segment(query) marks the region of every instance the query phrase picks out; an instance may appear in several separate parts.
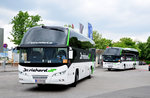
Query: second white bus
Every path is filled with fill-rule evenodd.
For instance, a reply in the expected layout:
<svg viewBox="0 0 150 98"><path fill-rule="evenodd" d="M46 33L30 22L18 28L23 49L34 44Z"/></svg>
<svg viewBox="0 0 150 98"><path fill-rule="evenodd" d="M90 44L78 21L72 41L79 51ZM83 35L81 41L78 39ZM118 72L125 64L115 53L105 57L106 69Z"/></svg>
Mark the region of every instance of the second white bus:
<svg viewBox="0 0 150 98"><path fill-rule="evenodd" d="M113 47L109 47L108 49L107 47L103 55L103 68L105 68L109 70L109 71L113 69L122 69L122 70L134 68L133 69L137 68L136 67L137 64L138 66L138 57L139 53L136 49L128 48L123 48Z"/></svg>

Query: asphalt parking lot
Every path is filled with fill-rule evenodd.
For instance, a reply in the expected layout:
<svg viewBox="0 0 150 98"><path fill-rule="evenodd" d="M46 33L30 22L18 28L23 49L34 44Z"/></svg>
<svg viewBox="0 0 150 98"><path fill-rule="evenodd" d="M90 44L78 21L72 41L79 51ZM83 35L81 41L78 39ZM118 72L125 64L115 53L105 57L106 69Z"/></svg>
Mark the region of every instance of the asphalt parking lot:
<svg viewBox="0 0 150 98"><path fill-rule="evenodd" d="M106 69L96 68L96 69L91 79L84 79L78 83L79 84L75 87L63 86L51 85L41 88L37 87L37 85L29 84L30 85L25 84L23 85L19 83L18 82L18 72L14 70L15 71L7 71L6 69L6 72L0 71L0 98L31 98L29 97L36 98L149 98L150 94L150 72L148 71L148 67L149 66L146 65L142 66L138 66L136 70L132 70L120 71L119 70L107 71Z"/></svg>

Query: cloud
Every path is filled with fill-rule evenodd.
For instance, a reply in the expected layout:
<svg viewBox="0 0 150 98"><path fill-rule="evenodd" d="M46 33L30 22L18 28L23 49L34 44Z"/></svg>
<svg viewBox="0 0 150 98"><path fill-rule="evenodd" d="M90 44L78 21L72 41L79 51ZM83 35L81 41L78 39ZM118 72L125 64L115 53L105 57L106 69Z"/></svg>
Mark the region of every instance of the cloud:
<svg viewBox="0 0 150 98"><path fill-rule="evenodd" d="M16 16L18 12L16 11L5 8L0 7L0 12L3 12L1 13L0 13L0 17L2 17L5 19L0 20L0 27L3 28L4 28L4 43L7 43L9 48L16 46L11 42L10 41L8 38L8 37L12 38L12 35L11 37L10 33L12 30L12 25L10 23L11 19L15 16ZM62 25L62 26L67 23L64 22L56 21L44 19L41 19L44 21L38 22L44 24L48 26L53 25ZM47 15L46 12L47 11L39 10L31 10L27 12L31 15L38 15L36 14L41 15L39 14L43 15Z"/></svg>
<svg viewBox="0 0 150 98"><path fill-rule="evenodd" d="M136 40L140 40L145 42L150 34L149 35L150 29L149 27L150 23L150 18L149 20L150 14L150 0L108 0L110 1L104 0L73 0L75 1L69 0L37 0L35 3L35 0L26 1L25 5L24 6L21 2L19 3L22 7L23 11L28 11L30 15L31 14L34 15L39 14L42 18L43 22L39 22L48 25L59 25L63 26L65 24L74 24L75 26L76 31L78 31L78 23L81 22L84 26L84 35L87 35L87 23L90 22L93 26L94 30L96 30L101 33L103 37L117 41L122 37L130 37ZM11 26L9 25L9 21L10 23L12 17L16 15L19 11L15 10L15 6L11 7L7 6L1 6L0 9L0 19L1 17L0 23L0 27L6 27L3 29L7 29L5 33L9 34Z"/></svg>
<svg viewBox="0 0 150 98"><path fill-rule="evenodd" d="M118 33L110 31L102 31L99 33L103 35L101 36L107 39L113 40L115 42L120 40L120 38L127 37L131 38L135 41L139 41L146 42L148 38L148 37L150 34L150 32L143 32L138 34L136 33L129 33L131 32L125 33Z"/></svg>
<svg viewBox="0 0 150 98"><path fill-rule="evenodd" d="M4 28L4 43L7 43L9 48L14 47L14 44L11 42L10 41L8 38L8 37L12 37L11 36L9 32L11 32L12 28L12 25L10 24L11 18L17 14L17 12L16 11L1 7L0 8L0 13L1 11L0 16L1 18L0 23L0 27L3 28Z"/></svg>
<svg viewBox="0 0 150 98"><path fill-rule="evenodd" d="M114 30L120 28L122 29L122 32L126 28L133 31L133 30L137 32L136 28L139 28L143 26L148 27L150 23L149 16L150 18L150 10L149 12L150 6L150 1L148 0L125 0L127 1L121 0L109 0L109 2L105 0L77 0L73 1L67 0L45 0L43 3L43 0L38 0L37 5L43 7L41 8L47 9L49 14L48 14L52 19L62 21L66 21L72 23L84 22L83 23L91 22L94 26L99 27L101 26L102 27L106 30ZM44 6L46 7L48 8L44 8ZM46 6L50 5L49 6L49 7Z"/></svg>
<svg viewBox="0 0 150 98"><path fill-rule="evenodd" d="M10 23L7 21L11 21L11 19L15 14L16 16L17 12L13 10L7 9L9 8L0 7L0 16L1 20L5 21L5 23ZM2 25L1 23L0 25Z"/></svg>

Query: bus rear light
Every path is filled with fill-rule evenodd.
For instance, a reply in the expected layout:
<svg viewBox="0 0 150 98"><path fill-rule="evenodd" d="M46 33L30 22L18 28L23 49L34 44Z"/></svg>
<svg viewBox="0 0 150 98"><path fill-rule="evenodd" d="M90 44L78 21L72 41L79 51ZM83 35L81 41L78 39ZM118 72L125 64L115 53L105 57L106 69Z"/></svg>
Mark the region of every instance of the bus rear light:
<svg viewBox="0 0 150 98"><path fill-rule="evenodd" d="M63 59L63 63L68 63L68 60L67 59Z"/></svg>

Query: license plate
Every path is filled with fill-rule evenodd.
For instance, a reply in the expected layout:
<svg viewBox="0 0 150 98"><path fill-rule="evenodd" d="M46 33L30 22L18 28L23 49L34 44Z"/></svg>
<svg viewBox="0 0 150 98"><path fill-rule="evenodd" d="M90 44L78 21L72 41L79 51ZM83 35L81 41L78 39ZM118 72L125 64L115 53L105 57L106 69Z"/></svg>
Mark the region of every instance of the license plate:
<svg viewBox="0 0 150 98"><path fill-rule="evenodd" d="M112 66L112 64L107 64L108 66Z"/></svg>
<svg viewBox="0 0 150 98"><path fill-rule="evenodd" d="M35 83L45 83L45 80L37 79L35 79Z"/></svg>

